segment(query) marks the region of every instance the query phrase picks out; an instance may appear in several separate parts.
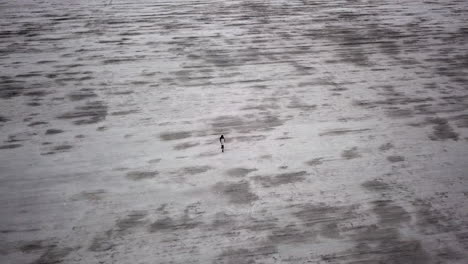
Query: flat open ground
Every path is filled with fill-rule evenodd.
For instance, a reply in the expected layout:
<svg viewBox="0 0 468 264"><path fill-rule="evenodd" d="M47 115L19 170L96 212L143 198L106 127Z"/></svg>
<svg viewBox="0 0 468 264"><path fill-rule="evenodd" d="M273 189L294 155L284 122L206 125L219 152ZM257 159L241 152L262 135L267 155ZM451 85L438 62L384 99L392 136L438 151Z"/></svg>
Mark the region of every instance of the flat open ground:
<svg viewBox="0 0 468 264"><path fill-rule="evenodd" d="M362 0L282 1L214 0L114 1L5 0L0 3L0 263L85 263L237 263L468 263L468 3L464 0L430 1ZM218 136L226 136L226 152L221 154Z"/></svg>

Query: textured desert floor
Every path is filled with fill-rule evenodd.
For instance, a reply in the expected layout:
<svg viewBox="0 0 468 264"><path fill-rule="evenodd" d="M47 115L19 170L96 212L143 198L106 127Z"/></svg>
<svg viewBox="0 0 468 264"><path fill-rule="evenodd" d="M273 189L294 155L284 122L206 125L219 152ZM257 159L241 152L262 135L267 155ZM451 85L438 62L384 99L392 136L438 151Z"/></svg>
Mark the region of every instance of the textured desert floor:
<svg viewBox="0 0 468 264"><path fill-rule="evenodd" d="M129 1L1 0L0 11L0 264L136 263L298 263L468 263L468 3L464 0L431 1L361 0L282 1L214 0ZM226 153L220 153L219 135L226 136Z"/></svg>

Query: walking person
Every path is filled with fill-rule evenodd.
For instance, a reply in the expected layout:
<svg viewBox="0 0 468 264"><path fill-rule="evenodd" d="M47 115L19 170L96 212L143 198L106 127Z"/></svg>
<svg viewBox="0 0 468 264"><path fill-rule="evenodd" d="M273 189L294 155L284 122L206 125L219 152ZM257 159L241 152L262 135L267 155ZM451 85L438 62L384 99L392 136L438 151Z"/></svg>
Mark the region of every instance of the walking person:
<svg viewBox="0 0 468 264"><path fill-rule="evenodd" d="M221 149L223 153L224 151L224 146L225 140L224 135L221 135L219 139L221 144Z"/></svg>

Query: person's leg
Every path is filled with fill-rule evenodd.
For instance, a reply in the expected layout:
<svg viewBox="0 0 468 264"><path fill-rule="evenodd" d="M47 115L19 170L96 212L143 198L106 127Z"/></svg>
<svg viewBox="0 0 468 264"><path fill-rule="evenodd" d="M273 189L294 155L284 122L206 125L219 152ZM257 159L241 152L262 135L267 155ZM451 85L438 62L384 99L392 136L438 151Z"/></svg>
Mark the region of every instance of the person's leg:
<svg viewBox="0 0 468 264"><path fill-rule="evenodd" d="M224 145L221 145L222 152L224 152Z"/></svg>

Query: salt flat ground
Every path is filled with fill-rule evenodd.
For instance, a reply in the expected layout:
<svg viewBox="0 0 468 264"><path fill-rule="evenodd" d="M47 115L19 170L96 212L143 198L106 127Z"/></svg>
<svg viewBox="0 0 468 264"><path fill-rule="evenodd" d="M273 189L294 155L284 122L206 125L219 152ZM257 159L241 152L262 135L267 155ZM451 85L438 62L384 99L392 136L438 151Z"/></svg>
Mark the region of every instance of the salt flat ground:
<svg viewBox="0 0 468 264"><path fill-rule="evenodd" d="M0 263L456 263L468 263L468 5L466 1L397 1L387 0L309 1L185 0L163 1L57 1L2 1L0 5L0 142ZM221 154L218 136L226 136L226 152Z"/></svg>

